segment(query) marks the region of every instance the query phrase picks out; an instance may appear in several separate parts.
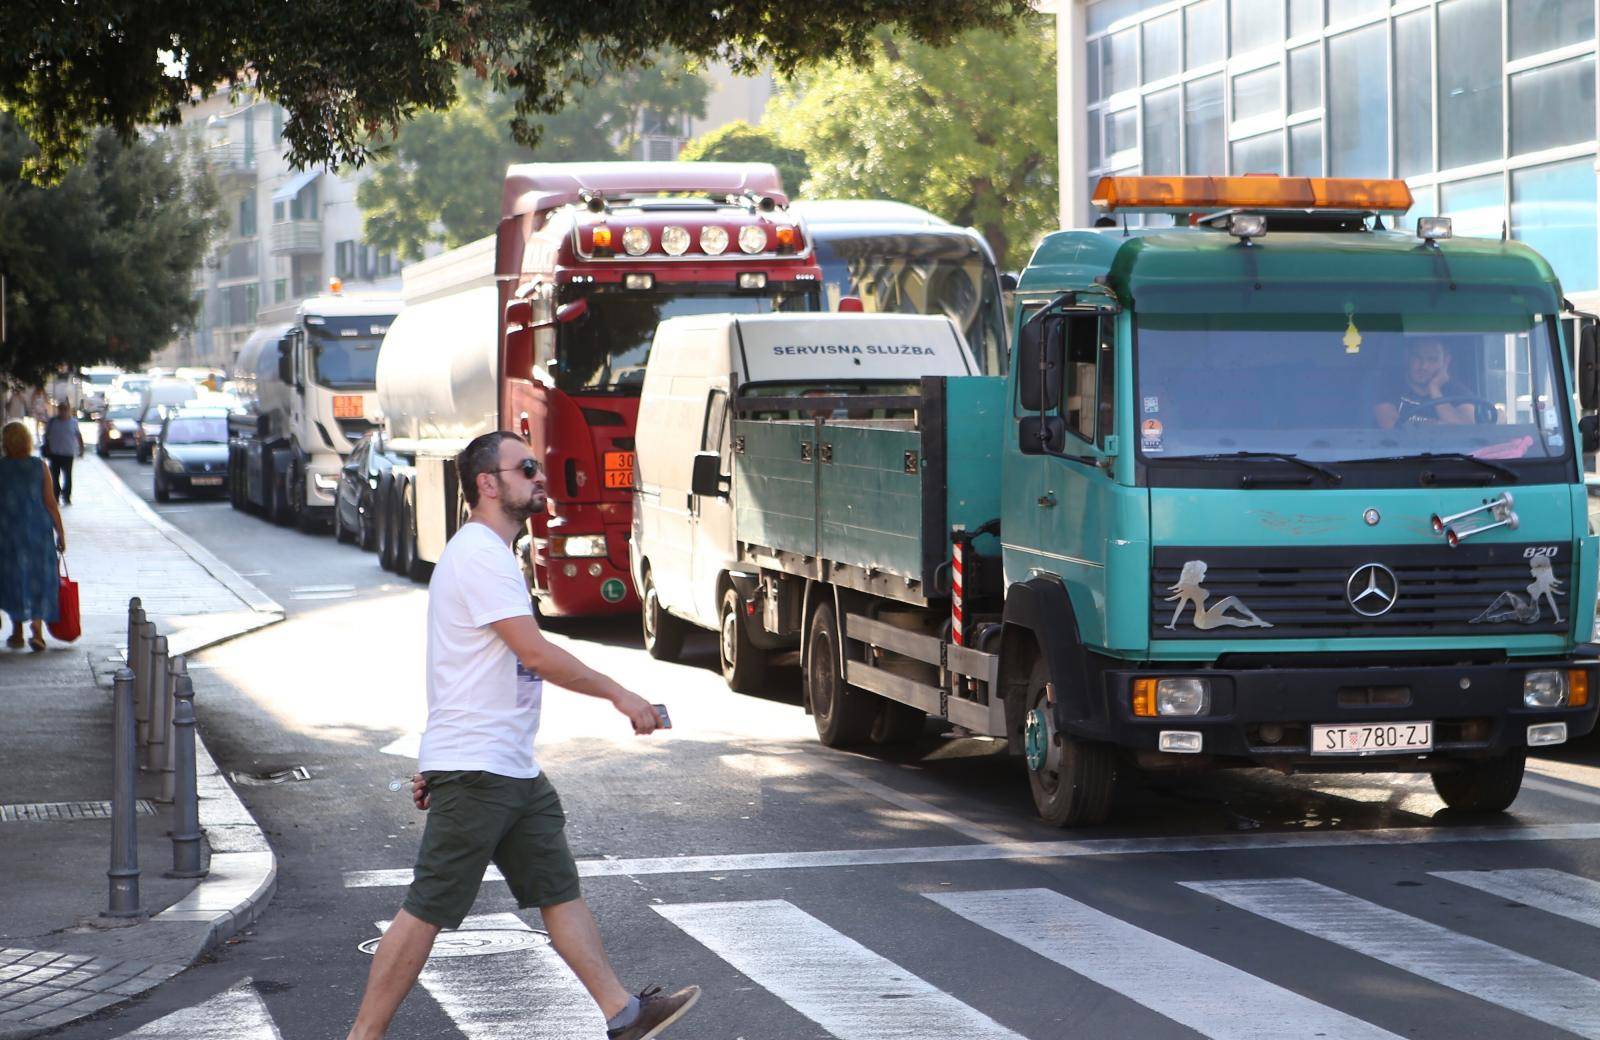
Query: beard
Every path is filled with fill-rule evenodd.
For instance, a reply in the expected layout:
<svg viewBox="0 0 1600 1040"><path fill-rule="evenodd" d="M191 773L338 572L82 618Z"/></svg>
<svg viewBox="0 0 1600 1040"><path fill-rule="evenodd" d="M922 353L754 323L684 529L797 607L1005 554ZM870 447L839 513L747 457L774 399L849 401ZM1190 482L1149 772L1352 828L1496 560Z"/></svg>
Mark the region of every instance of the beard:
<svg viewBox="0 0 1600 1040"><path fill-rule="evenodd" d="M536 491L531 491L527 499L521 502L514 502L505 497L501 498L501 508L506 517L518 523L525 523L533 516L543 511L546 504L546 494Z"/></svg>

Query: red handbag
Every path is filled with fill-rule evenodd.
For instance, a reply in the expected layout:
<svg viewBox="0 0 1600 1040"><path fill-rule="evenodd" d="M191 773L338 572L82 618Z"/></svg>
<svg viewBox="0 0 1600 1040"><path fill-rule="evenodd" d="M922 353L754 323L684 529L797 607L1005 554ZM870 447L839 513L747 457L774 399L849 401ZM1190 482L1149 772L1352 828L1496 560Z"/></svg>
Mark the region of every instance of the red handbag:
<svg viewBox="0 0 1600 1040"><path fill-rule="evenodd" d="M47 627L52 636L60 641L73 642L82 635L78 584L71 579L67 571L64 554L58 556L59 564L58 621L48 623Z"/></svg>

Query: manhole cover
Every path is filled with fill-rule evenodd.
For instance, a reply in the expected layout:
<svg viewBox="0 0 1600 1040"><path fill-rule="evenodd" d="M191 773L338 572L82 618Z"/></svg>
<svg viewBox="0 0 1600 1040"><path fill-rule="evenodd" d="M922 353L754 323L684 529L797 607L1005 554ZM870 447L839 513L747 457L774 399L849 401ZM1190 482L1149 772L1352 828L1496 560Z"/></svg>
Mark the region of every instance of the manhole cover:
<svg viewBox="0 0 1600 1040"><path fill-rule="evenodd" d="M311 775L305 766L296 766L291 768L268 772L255 773L237 772L230 774L235 783L250 786L269 786L288 782L307 781L311 779Z"/></svg>
<svg viewBox="0 0 1600 1040"><path fill-rule="evenodd" d="M473 929L440 933L432 948L431 957L464 957L518 952L548 945L549 941L545 933L524 929ZM369 955L374 953L380 940L374 938L359 944L359 950Z"/></svg>

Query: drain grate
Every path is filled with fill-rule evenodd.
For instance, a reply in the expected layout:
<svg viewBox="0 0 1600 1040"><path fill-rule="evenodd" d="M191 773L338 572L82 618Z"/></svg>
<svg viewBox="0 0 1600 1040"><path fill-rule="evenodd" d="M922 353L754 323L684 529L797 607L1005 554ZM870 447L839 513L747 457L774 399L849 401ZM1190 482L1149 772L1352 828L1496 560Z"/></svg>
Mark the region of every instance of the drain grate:
<svg viewBox="0 0 1600 1040"><path fill-rule="evenodd" d="M302 765L270 772L251 773L247 772L236 772L229 774L235 783L250 786L272 786L290 782L308 781L312 778L308 769Z"/></svg>

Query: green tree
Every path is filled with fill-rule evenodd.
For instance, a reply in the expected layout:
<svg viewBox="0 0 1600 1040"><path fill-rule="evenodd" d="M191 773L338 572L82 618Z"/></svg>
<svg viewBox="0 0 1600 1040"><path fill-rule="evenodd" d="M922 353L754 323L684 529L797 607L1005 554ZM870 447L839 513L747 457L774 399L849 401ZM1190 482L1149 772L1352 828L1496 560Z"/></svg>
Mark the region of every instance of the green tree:
<svg viewBox="0 0 1600 1040"><path fill-rule="evenodd" d="M179 331L192 327L196 312L192 277L222 223L215 184L181 151L183 144L166 134L124 144L110 131L94 136L83 162L52 187L38 187L19 180L20 169L37 150L12 119L0 112L0 270L7 272L6 341L0 344L0 372L35 383L62 365L74 367L104 362L135 368Z"/></svg>
<svg viewBox="0 0 1600 1040"><path fill-rule="evenodd" d="M754 127L743 121L734 121L688 142L680 152L679 158L685 160L735 162L769 162L778 168L784 186L791 198L798 197L810 173L804 153L799 149L782 146L768 128Z"/></svg>
<svg viewBox="0 0 1600 1040"><path fill-rule="evenodd" d="M9 0L0 6L0 103L41 147L27 165L30 176L52 180L81 158L95 128L110 127L128 141L142 125L178 123L184 104L230 84L249 83L289 112L284 131L294 161L303 166L363 163L372 153L374 135L391 133L421 109L445 109L456 97L456 72L464 68L515 93L514 137L530 147L538 140L540 119L562 109L574 88L595 82L599 69L631 67L666 48L700 59L727 58L740 70L772 65L784 73L816 57L865 57L874 30L885 24L928 43L949 40L957 31L1027 11L1029 0L716 0L612 0L584 3L550 0L312 0L266 3L255 0L75 0ZM572 64L573 55L594 54L594 64Z"/></svg>
<svg viewBox="0 0 1600 1040"><path fill-rule="evenodd" d="M535 161L600 161L627 158L650 121L669 123L704 114L708 85L680 54L660 55L649 64L600 76L595 86L575 88L571 105L547 119L537 146L530 148L512 139L515 99L463 75L457 102L443 112L425 112L403 127L358 192L358 201L365 213L365 241L404 259L420 259L424 246L442 236L450 248L492 233L499 218L501 184L508 164Z"/></svg>
<svg viewBox="0 0 1600 1040"><path fill-rule="evenodd" d="M763 123L783 144L803 150L812 175L805 189L810 197L889 198L917 205L984 234L1002 265L1019 263L1040 233L1055 226L1058 205L1054 27L1052 19L1032 14L994 28L969 30L943 50L881 31L872 41L872 56L865 64L827 63L786 79L770 104Z"/></svg>

